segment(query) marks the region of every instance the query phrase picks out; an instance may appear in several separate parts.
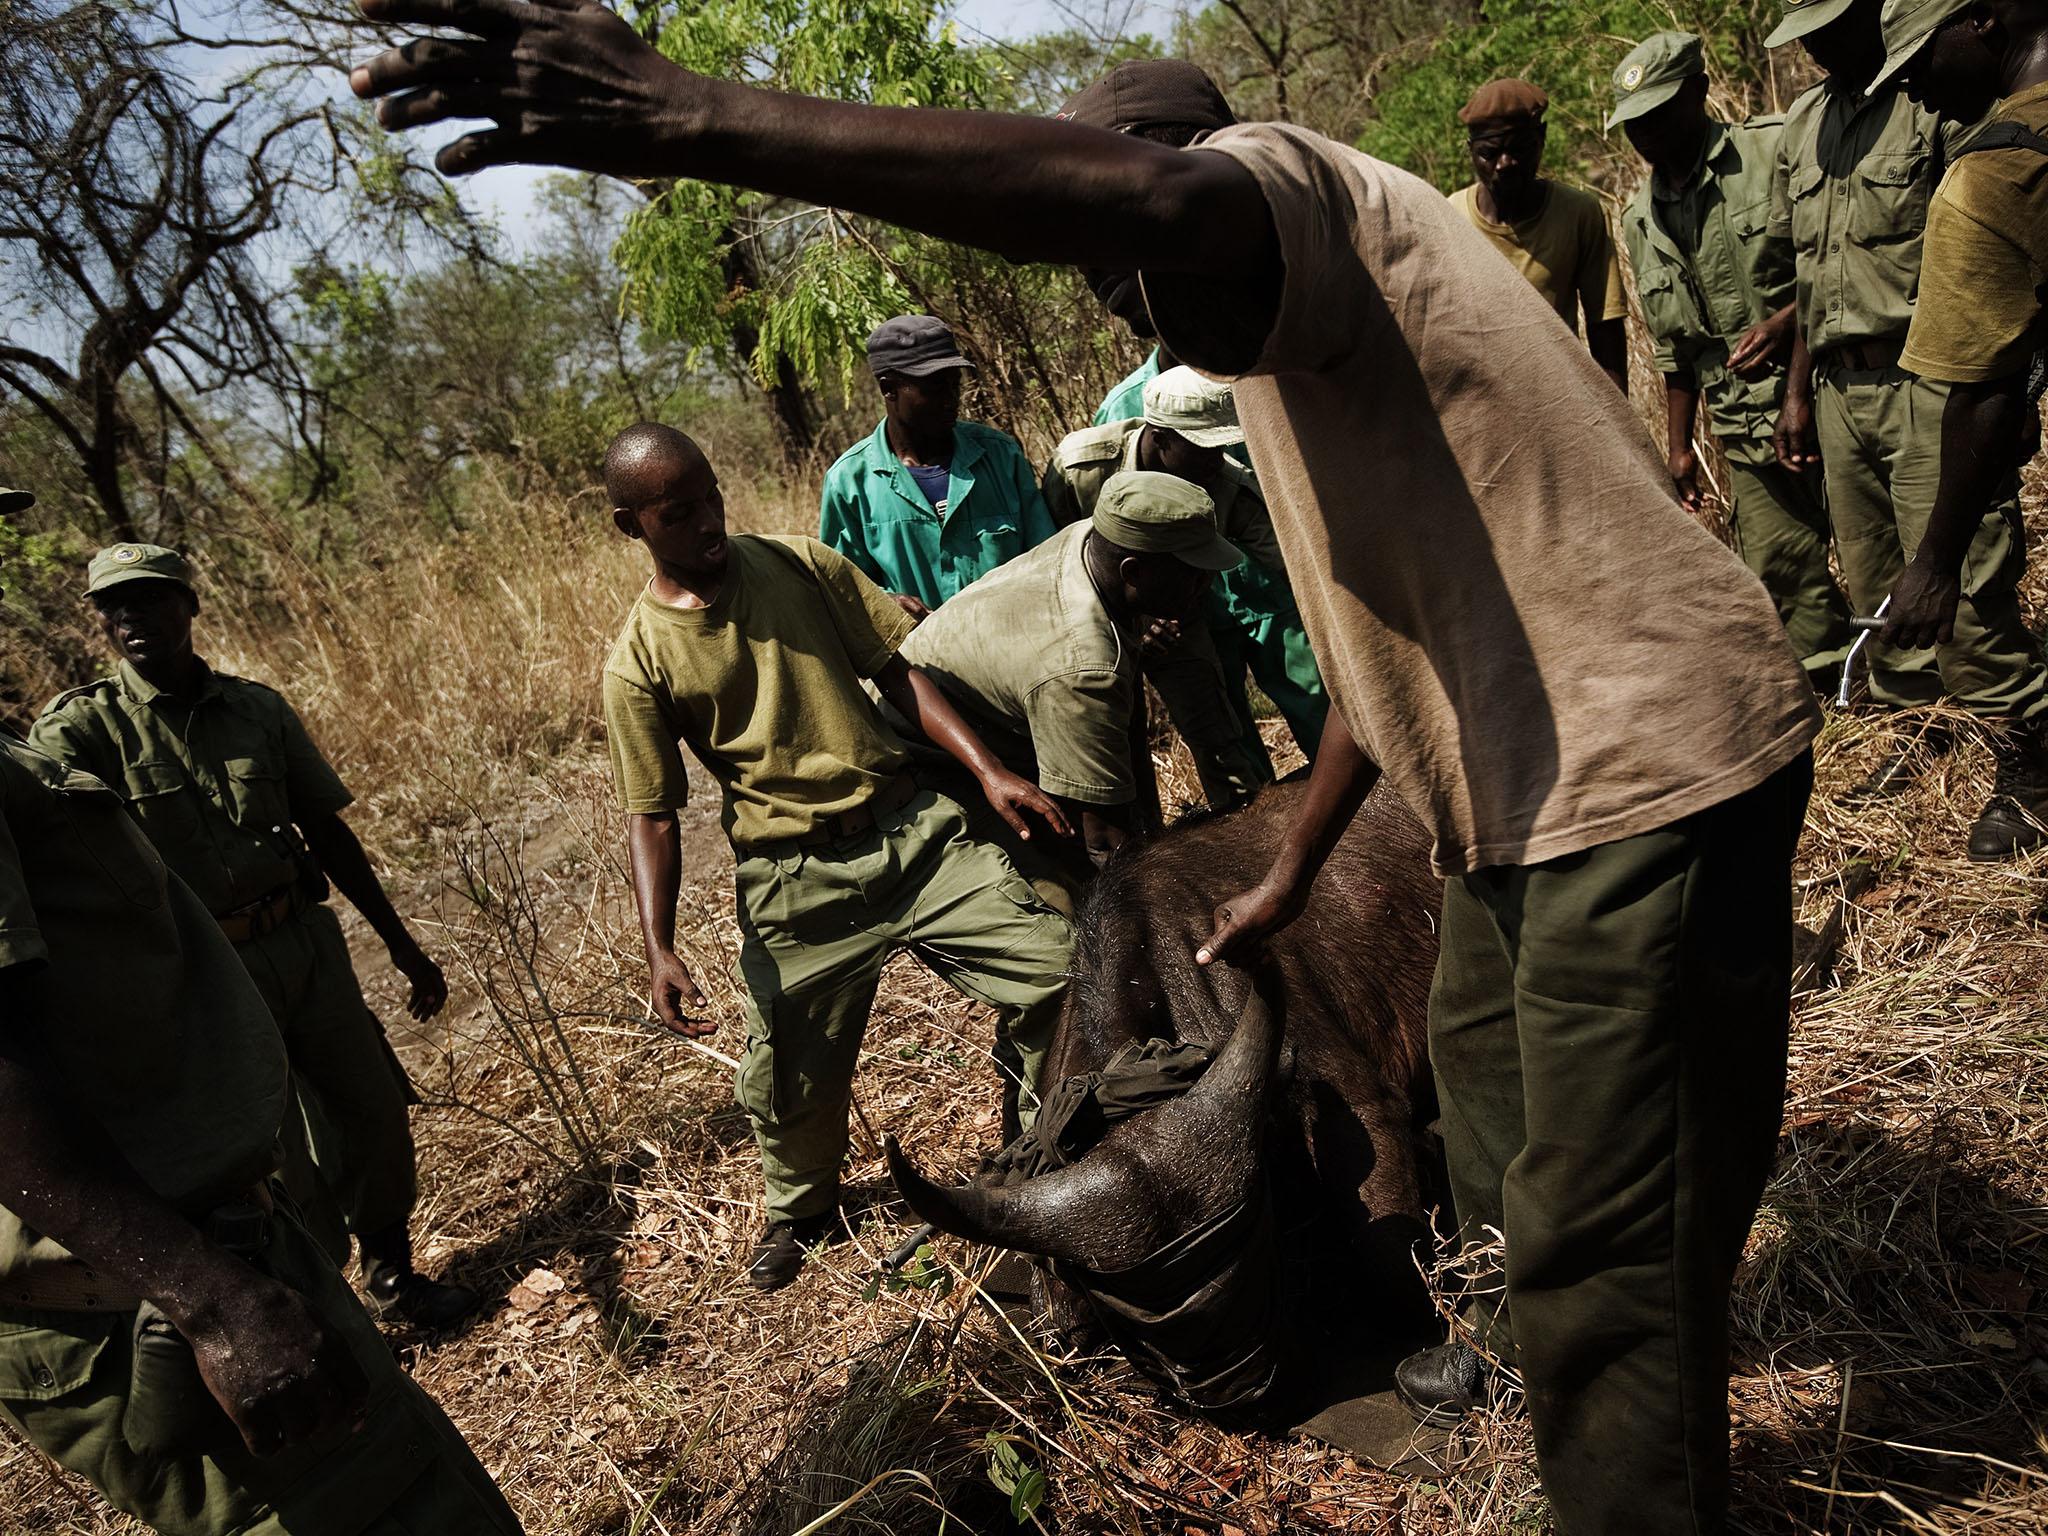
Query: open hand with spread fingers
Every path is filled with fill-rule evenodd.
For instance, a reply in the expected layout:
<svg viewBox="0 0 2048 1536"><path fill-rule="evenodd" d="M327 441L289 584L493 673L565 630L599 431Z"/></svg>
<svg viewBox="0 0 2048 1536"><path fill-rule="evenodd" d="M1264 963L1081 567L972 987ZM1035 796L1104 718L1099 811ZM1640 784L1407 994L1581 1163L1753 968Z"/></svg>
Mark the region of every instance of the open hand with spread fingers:
<svg viewBox="0 0 2048 1536"><path fill-rule="evenodd" d="M388 130L413 129L448 120L487 119L495 126L466 134L439 150L435 164L445 175L469 174L498 164L537 163L624 176L675 172L674 148L691 118L692 86L706 83L669 62L614 13L590 0L361 0L362 14L373 23L402 27L441 27L474 34L467 38L424 37L387 51L350 71L350 86L358 97L378 98L377 119Z"/></svg>

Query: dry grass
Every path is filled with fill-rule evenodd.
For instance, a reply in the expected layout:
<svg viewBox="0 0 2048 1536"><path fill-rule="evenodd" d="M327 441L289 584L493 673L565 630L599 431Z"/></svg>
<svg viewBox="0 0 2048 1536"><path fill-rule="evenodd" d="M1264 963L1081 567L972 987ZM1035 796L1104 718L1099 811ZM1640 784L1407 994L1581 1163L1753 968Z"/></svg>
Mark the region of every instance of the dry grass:
<svg viewBox="0 0 2048 1536"><path fill-rule="evenodd" d="M223 614L221 655L288 689L366 796L365 824L418 875L409 903L465 979L447 1038L410 1047L429 1106L421 1115L426 1256L506 1301L459 1339L400 1341L407 1367L448 1407L534 1532L743 1536L817 1529L911 1533L1011 1529L1002 1481L1035 1469L1048 1487L1032 1523L1042 1530L1471 1533L1542 1529L1543 1509L1524 1424L1495 1418L1460 1434L1439 1476L1403 1482L1316 1446L1227 1432L1174 1414L1117 1360L1050 1360L980 1295L972 1252L946 1241L914 1284L877 1286L877 1261L906 1230L881 1166L878 1133L893 1129L941 1171L963 1172L997 1134L986 1018L906 961L891 966L867 1041L847 1182L854 1235L773 1298L747 1292L739 1268L759 1222L757 1166L724 1060L739 1033L729 870L706 795L690 821L683 930L727 1027L702 1050L653 1034L641 1023L639 957L593 717L595 664L639 574L589 504L541 502L346 592L306 587L319 619L285 636ZM1970 741L1897 807L1848 814L1835 799L1903 723L1837 718L1820 743L1820 785L1799 870L1805 923L1826 922L1845 866L1863 858L1884 872L1849 916L1835 981L1799 1002L1783 1155L1739 1285L1735 1404L1738 1525L1744 1531L2048 1531L2048 1331L2038 1299L2048 1292L2048 1024L2044 1024L2043 865L1983 871L1961 859L1965 826L1988 790L1988 754ZM6 1531L115 1531L76 1486L10 1441L0 1444L0 1500ZM741 525L796 524L802 497L740 504Z"/></svg>

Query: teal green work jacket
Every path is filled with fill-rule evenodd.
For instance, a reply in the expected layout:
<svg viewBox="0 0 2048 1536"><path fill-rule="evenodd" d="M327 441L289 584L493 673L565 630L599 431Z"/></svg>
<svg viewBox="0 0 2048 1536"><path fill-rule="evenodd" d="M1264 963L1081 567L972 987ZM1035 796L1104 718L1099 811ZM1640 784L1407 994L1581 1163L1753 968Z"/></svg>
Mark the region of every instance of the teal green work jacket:
<svg viewBox="0 0 2048 1536"><path fill-rule="evenodd" d="M1051 537L1055 531L1033 471L1016 441L1005 433L978 423L959 421L944 513L935 511L887 441L886 423L841 456L824 476L819 540L848 558L886 590L912 596L935 609L979 577Z"/></svg>

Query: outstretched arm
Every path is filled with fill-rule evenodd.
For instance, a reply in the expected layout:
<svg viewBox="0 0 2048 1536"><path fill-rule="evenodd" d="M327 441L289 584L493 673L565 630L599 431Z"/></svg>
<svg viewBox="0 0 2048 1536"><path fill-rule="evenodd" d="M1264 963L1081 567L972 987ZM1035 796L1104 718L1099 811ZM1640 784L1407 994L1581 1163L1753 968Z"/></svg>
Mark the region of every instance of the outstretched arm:
<svg viewBox="0 0 2048 1536"><path fill-rule="evenodd" d="M1058 805L1036 785L1005 768L953 706L941 689L922 673L896 655L873 676L875 684L892 707L928 740L949 754L976 778L991 806L1018 835L1027 840L1032 836L1026 813L1039 817L1059 836L1072 836L1072 827Z"/></svg>
<svg viewBox="0 0 2048 1536"><path fill-rule="evenodd" d="M1264 198L1250 173L1222 154L1185 154L1138 138L1045 119L968 111L872 107L787 95L697 76L670 63L623 21L590 0L360 0L366 18L390 26L452 28L474 36L419 38L353 69L350 84L358 96L382 97L378 117L386 128L407 129L451 119L489 119L495 126L457 138L436 156L442 172L464 174L507 163L539 163L624 177L680 176L719 182L840 208L1022 260L1058 261L1111 270L1199 273L1226 280L1268 284L1279 269L1278 247Z"/></svg>
<svg viewBox="0 0 2048 1536"><path fill-rule="evenodd" d="M633 891L649 968L650 1007L657 1021L675 1033L694 1038L715 1033L716 1023L704 1017L706 1000L684 961L674 951L674 935L681 874L680 832L674 811L628 815L628 852Z"/></svg>

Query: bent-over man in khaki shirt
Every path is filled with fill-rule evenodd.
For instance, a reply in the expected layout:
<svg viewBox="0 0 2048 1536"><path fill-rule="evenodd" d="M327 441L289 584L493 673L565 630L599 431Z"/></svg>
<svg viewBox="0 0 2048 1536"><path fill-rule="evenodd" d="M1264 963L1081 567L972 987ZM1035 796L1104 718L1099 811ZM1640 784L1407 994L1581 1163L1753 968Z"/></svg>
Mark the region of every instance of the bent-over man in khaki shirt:
<svg viewBox="0 0 2048 1536"><path fill-rule="evenodd" d="M487 6L479 0L369 0L379 22L449 22L493 36L488 52L414 48L380 54L352 77L393 129L469 111L493 122L440 152L451 172L512 160L733 181L836 205L1026 259L1073 261L1116 312L1147 313L1174 354L1211 375L1227 375L1333 706L1298 816L1273 870L1228 906L1197 960L1235 959L1305 908L1316 872L1380 773L1433 831L1446 894L1431 1030L1460 1221L1506 1234L1505 1314L1478 1322L1517 1353L1549 1507L1561 1532L1710 1533L1726 1526L1729 1288L1775 1152L1787 1058L1792 856L1808 791L1819 709L1762 584L1683 510L1629 405L1532 288L1504 283L1500 255L1427 183L1342 145L1285 124L1233 127L1180 151L1119 130L1168 123L1200 72L1180 61L1125 61L1049 121L974 112L881 109L770 93L682 71L598 7ZM1453 1418L1492 1392L1484 1360L1460 1341L1404 1361L1398 1378L1419 1413Z"/></svg>

